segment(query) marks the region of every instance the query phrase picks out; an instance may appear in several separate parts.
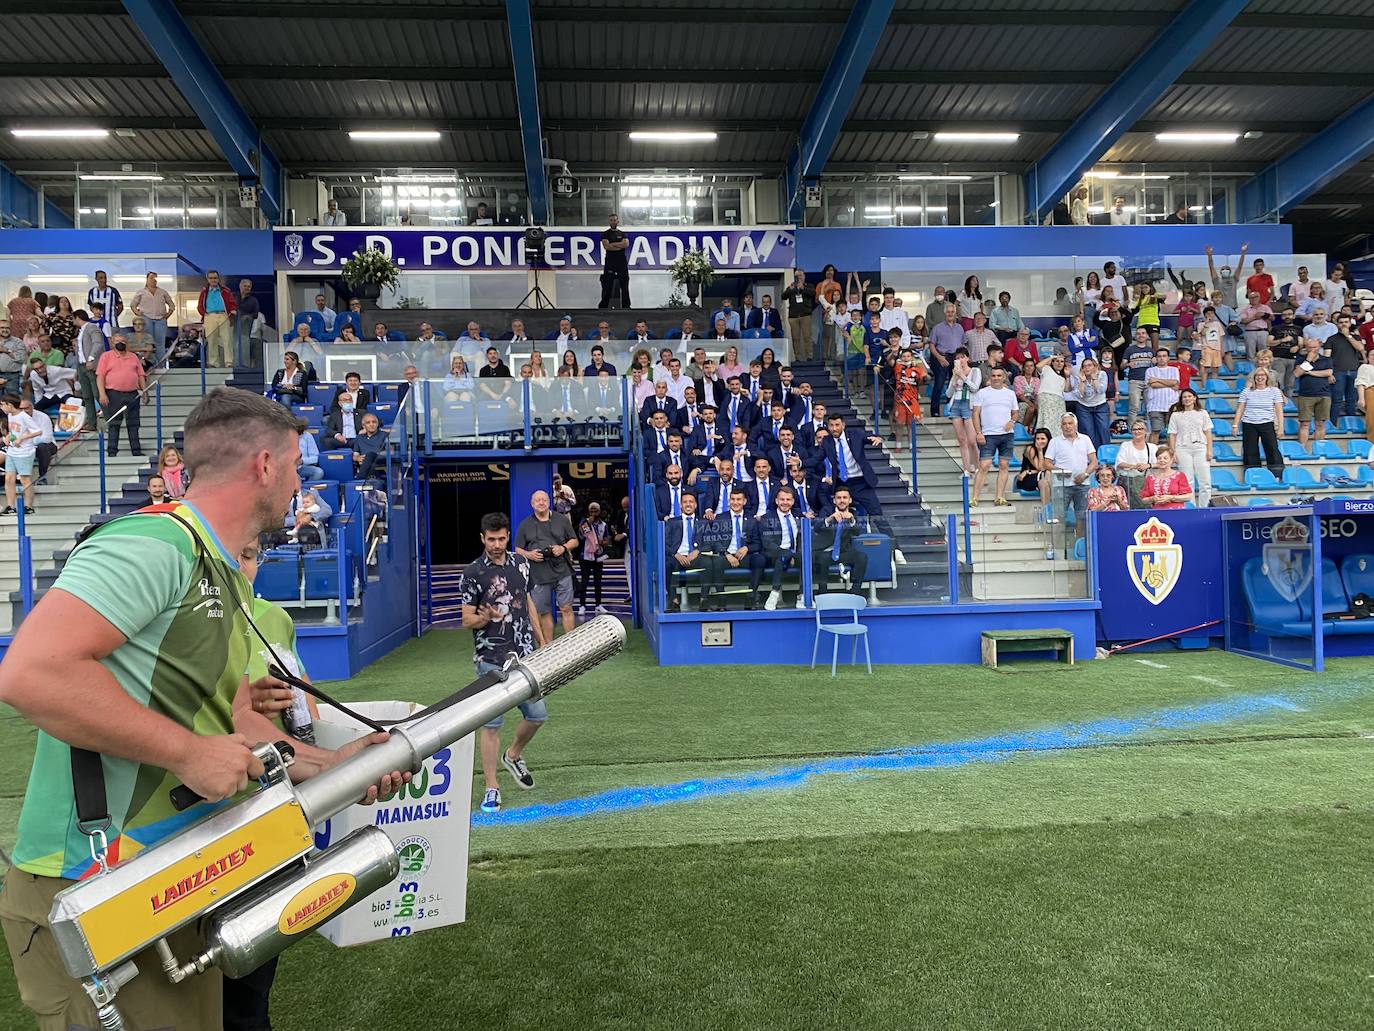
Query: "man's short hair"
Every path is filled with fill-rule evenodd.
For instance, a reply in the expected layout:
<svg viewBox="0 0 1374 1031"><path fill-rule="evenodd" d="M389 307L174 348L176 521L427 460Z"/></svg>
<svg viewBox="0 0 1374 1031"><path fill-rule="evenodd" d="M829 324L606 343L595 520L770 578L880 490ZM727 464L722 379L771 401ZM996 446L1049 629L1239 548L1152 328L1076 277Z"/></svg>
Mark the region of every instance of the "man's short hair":
<svg viewBox="0 0 1374 1031"><path fill-rule="evenodd" d="M215 387L200 400L187 418L184 428L184 461L188 472L193 478L213 469L225 469L244 458L263 449L276 437L289 433L294 440L297 436L297 417L286 407L255 392L225 387Z"/></svg>
<svg viewBox="0 0 1374 1031"><path fill-rule="evenodd" d="M480 523L480 530L483 534L509 530L510 526L509 518L505 513L497 512L484 514Z"/></svg>

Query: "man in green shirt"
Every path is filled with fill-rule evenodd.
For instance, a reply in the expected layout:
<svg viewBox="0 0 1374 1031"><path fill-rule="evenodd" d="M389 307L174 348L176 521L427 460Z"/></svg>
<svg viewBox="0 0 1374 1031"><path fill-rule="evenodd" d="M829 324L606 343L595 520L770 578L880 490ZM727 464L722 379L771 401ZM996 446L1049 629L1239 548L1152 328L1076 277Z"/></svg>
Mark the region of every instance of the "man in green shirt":
<svg viewBox="0 0 1374 1031"><path fill-rule="evenodd" d="M22 999L38 1018L40 1031L99 1025L83 986L66 974L46 921L54 894L95 871L91 841L76 827L71 747L100 753L110 819L108 861L121 861L201 820L262 772L250 744L279 738L280 732L249 703L249 586L236 566L239 551L263 531L279 527L299 481L296 420L285 408L252 392L217 387L199 402L185 423L185 462L195 481L183 501L151 507L103 526L72 552L56 582L23 622L0 669L0 698L40 729L12 864L0 897L0 917ZM117 1004L131 1031L167 1027L193 1031L221 1027L221 978L215 970L172 986L151 948L133 957L142 973L119 992ZM301 744L292 779L308 777L384 737L375 734L332 752ZM178 814L167 793L180 782L208 801ZM201 947L194 924L168 937L182 956ZM368 791L369 801L401 781L394 773Z"/></svg>

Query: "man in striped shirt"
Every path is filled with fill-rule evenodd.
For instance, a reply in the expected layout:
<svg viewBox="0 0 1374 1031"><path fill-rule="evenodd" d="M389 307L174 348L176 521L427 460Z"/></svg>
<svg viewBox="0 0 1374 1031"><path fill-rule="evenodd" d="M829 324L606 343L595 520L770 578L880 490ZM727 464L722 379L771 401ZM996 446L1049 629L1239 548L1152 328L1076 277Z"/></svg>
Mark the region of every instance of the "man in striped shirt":
<svg viewBox="0 0 1374 1031"><path fill-rule="evenodd" d="M114 320L117 305L123 303L119 290L108 284L107 273L103 270L98 270L94 273L96 285L88 291L86 309L93 313L99 305L102 313L101 317L92 320L99 324L104 335L108 340L113 330Z"/></svg>
<svg viewBox="0 0 1374 1031"><path fill-rule="evenodd" d="M1164 430L1170 410L1179 399L1179 369L1170 365L1170 352L1163 346L1155 351L1155 363L1146 373L1147 392L1146 405L1150 428L1150 443L1158 443L1160 433Z"/></svg>

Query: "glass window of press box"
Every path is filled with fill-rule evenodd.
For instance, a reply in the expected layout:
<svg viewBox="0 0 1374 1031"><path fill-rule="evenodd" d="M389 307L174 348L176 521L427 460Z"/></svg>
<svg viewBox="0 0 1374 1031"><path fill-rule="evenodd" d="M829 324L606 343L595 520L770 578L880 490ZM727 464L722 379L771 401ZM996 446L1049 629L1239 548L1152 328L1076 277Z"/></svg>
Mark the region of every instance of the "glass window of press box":
<svg viewBox="0 0 1374 1031"><path fill-rule="evenodd" d="M269 224L257 208L241 206L237 177L158 172L154 169L84 170L79 167L62 173L17 171L20 176L40 190L42 217L38 228L143 229L219 229L266 228Z"/></svg>

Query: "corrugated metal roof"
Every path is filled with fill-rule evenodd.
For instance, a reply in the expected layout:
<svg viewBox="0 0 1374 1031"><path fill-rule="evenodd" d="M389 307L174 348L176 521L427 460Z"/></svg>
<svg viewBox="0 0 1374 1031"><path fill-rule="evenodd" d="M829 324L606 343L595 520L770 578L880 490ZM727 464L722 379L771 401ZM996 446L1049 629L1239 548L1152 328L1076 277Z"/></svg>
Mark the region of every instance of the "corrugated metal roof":
<svg viewBox="0 0 1374 1031"><path fill-rule="evenodd" d="M1191 65L1190 71L1232 71L1238 69L1262 73L1267 67L1286 72L1302 72L1307 57L1314 61L1305 67L1314 70L1366 73L1374 69L1374 48L1369 47L1361 34L1352 34L1338 19L1324 20L1304 12L1302 16L1295 16L1291 27L1280 30L1268 27L1229 27L1217 43ZM1329 65L1325 59L1328 54L1333 59ZM1269 58L1277 58L1271 65ZM1217 79L1224 82L1224 74Z"/></svg>
<svg viewBox="0 0 1374 1031"><path fill-rule="evenodd" d="M136 113L145 117L194 117L193 113L171 80L143 79L116 80L52 78L29 78L7 79L4 94L4 114L23 118L75 118L89 112L91 125L109 126L111 115Z"/></svg>
<svg viewBox="0 0 1374 1031"><path fill-rule="evenodd" d="M1033 69L1114 70L1125 67L1150 38L1145 33L1122 33L1112 46L1103 46L1103 25L1088 21L1072 26L1038 26L987 24L942 25L936 20L926 25L890 24L874 54L870 69L965 70L986 70L989 81L996 81L998 67Z"/></svg>
<svg viewBox="0 0 1374 1031"><path fill-rule="evenodd" d="M1218 128L1244 128L1246 120L1311 121L1318 129L1364 98L1368 92L1358 87L1316 86L1298 88L1283 86L1175 86L1170 87L1146 115L1147 119L1198 123L1215 122Z"/></svg>
<svg viewBox="0 0 1374 1031"><path fill-rule="evenodd" d="M113 161L137 163L151 162L222 161L222 156L209 133L202 130L140 130L132 137L113 136L95 140L18 139L7 133L0 134L0 161L8 162L69 160L75 162L103 162Z"/></svg>
<svg viewBox="0 0 1374 1031"><path fill-rule="evenodd" d="M1066 111L1075 111L1100 95L1100 87L1081 85L1013 85L990 81L987 85L964 84L940 85L864 85L859 93L850 117L859 120L890 119L948 122L951 130L969 127L959 125L959 121L1014 121L1018 119L1066 118Z"/></svg>
<svg viewBox="0 0 1374 1031"><path fill-rule="evenodd" d="M1015 144L938 142L931 138L916 140L908 133L842 133L830 160L838 164L882 164L928 162L956 163L961 162L995 163L1018 170L1045 150L1053 140L1053 136L1040 133L1023 133Z"/></svg>
<svg viewBox="0 0 1374 1031"><path fill-rule="evenodd" d="M745 27L674 22L578 22L534 23L534 34L537 58L541 69L606 69L605 76L612 81L632 75L632 70L671 71L675 69L813 69L819 82L829 55L834 50L844 27L835 23L827 25L784 23Z"/></svg>
<svg viewBox="0 0 1374 1031"><path fill-rule="evenodd" d="M605 118L642 120L646 123L661 123L680 118L709 124L714 119L733 121L746 120L764 123L777 120L799 124L808 108L815 87L797 85L745 84L724 85L707 88L699 84L633 83L628 80L602 83L547 83L543 86L541 114L549 122L561 118L590 119Z"/></svg>
<svg viewBox="0 0 1374 1031"><path fill-rule="evenodd" d="M925 11L933 13L944 11L964 13L986 11L1011 12L1068 12L1081 11L1100 18L1103 7L1102 0L898 0L896 9L904 11ZM1129 6L1132 11L1150 11L1169 12L1181 10L1184 5L1180 0L1131 0Z"/></svg>
<svg viewBox="0 0 1374 1031"><path fill-rule="evenodd" d="M1241 139L1230 145L1167 144L1158 142L1153 133L1126 133L1103 157L1102 162L1133 162L1175 164L1180 162L1215 161L1239 162L1254 166L1268 163L1288 152L1307 138L1307 134L1279 133L1269 132L1254 140Z"/></svg>
<svg viewBox="0 0 1374 1031"><path fill-rule="evenodd" d="M415 120L514 119L518 117L513 89L508 81L446 82L393 82L359 81L345 84L296 80L271 82L237 80L232 86L254 116L263 119L298 118L307 119L332 118L340 122L389 119Z"/></svg>
<svg viewBox="0 0 1374 1031"><path fill-rule="evenodd" d="M131 20L124 16L106 15L83 15L79 17L36 14L5 14L4 25L7 58L17 61L52 62L55 74L72 61L99 62L152 62L155 58Z"/></svg>
<svg viewBox="0 0 1374 1031"><path fill-rule="evenodd" d="M423 22L390 20L381 11L376 18L333 20L327 17L272 20L268 32L222 32L223 21L205 22L197 35L218 66L247 65L327 66L357 69L359 78L365 78L369 69L399 66L410 68L432 67L485 69L510 67L509 52L504 25L496 22L437 20Z"/></svg>

